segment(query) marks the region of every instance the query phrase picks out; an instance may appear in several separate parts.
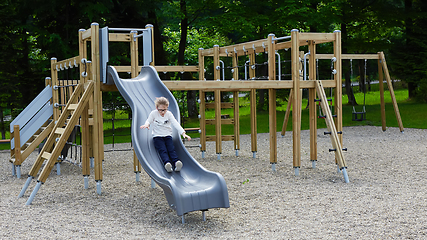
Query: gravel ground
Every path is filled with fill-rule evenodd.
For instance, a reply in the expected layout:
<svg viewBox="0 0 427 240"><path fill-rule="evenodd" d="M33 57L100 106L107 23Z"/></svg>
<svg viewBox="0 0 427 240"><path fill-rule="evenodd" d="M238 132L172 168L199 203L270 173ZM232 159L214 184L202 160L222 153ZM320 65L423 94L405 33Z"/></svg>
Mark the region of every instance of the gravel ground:
<svg viewBox="0 0 427 240"><path fill-rule="evenodd" d="M406 129L404 135L396 128L389 128L384 133L379 126L344 127L344 145L349 151L344 153L347 163L350 182L346 184L341 173L337 173L333 154L328 151L331 146L329 137L323 135L324 129L318 131L318 161L315 170L309 160L309 131L302 131L302 166L299 177L294 176L292 165L292 134L288 133L282 138L278 135L278 163L273 173L269 161L269 149L268 134L258 134L258 151L256 159L252 158L249 135L242 135L240 155L236 158L232 142L223 142L223 152L220 162L216 158L214 142L209 142L206 158L202 159L198 148L189 148L190 153L206 168L221 173L225 178L229 193L230 209L212 209L206 213L207 221L202 221L201 212L192 212L185 216L186 223L182 225L181 220L168 206L162 190L158 187L150 189L150 179L146 173L141 174L140 182L136 182L133 170L133 153L129 151L106 152L101 196L97 194L93 171L90 177L89 190L84 189L81 168L67 163L61 164L61 176L53 171L38 193L31 206L24 205L35 185L33 181L23 198L16 198L36 157L36 151L22 164L22 179L11 176L11 166L8 161L9 151L0 151L0 239L48 239L75 239L80 238L103 239L219 239L334 239L338 238L353 239L427 239L427 194L427 149L426 144L427 130ZM130 144L121 144L115 148L128 148ZM185 144L197 144L196 140Z"/></svg>

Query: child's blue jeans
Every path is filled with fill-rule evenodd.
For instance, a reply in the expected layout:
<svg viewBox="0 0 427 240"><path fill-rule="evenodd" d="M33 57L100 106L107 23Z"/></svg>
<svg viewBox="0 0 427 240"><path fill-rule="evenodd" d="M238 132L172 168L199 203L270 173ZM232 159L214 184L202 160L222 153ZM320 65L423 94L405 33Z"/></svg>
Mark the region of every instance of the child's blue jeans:
<svg viewBox="0 0 427 240"><path fill-rule="evenodd" d="M165 137L155 137L153 138L154 142L154 145L160 156L163 162L163 164L165 164L169 162L175 167L175 163L179 160L174 148L173 141L171 136L167 136Z"/></svg>

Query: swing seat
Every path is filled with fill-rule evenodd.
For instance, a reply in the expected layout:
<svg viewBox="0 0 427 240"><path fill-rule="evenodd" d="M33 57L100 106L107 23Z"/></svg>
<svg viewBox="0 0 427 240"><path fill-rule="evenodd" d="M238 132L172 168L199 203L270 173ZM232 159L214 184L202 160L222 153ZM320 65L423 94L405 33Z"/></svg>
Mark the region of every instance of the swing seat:
<svg viewBox="0 0 427 240"><path fill-rule="evenodd" d="M362 112L353 112L352 115L352 121L362 121L366 120L366 112L364 111Z"/></svg>

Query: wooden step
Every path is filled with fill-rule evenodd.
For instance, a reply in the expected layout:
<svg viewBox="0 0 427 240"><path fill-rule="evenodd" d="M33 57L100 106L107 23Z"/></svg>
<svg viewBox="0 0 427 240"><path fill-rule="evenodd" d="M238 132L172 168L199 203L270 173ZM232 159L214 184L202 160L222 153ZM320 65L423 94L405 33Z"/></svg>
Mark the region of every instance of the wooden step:
<svg viewBox="0 0 427 240"><path fill-rule="evenodd" d="M78 105L79 104L71 104L68 106L68 110L73 111L75 111L77 109Z"/></svg>
<svg viewBox="0 0 427 240"><path fill-rule="evenodd" d="M55 134L60 134L61 135L65 132L65 128L58 128L55 130Z"/></svg>
<svg viewBox="0 0 427 240"><path fill-rule="evenodd" d="M41 157L47 160L48 159L51 157L51 153L45 152L44 151Z"/></svg>

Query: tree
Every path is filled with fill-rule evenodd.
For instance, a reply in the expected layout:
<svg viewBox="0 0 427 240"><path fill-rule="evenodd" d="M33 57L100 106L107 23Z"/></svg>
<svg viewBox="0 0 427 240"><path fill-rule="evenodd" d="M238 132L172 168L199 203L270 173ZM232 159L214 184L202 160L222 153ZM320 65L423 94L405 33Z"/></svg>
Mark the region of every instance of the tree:
<svg viewBox="0 0 427 240"><path fill-rule="evenodd" d="M426 55L427 49L427 35L424 29L427 23L427 18L426 14L427 10L427 4L425 1L417 0L404 0L401 8L404 15L400 17L403 24L401 24L399 30L393 39L393 47L390 51L391 59L390 64L393 69L396 76L408 83L408 90L409 98L415 99L426 102L427 100L427 73L424 66L427 65Z"/></svg>

